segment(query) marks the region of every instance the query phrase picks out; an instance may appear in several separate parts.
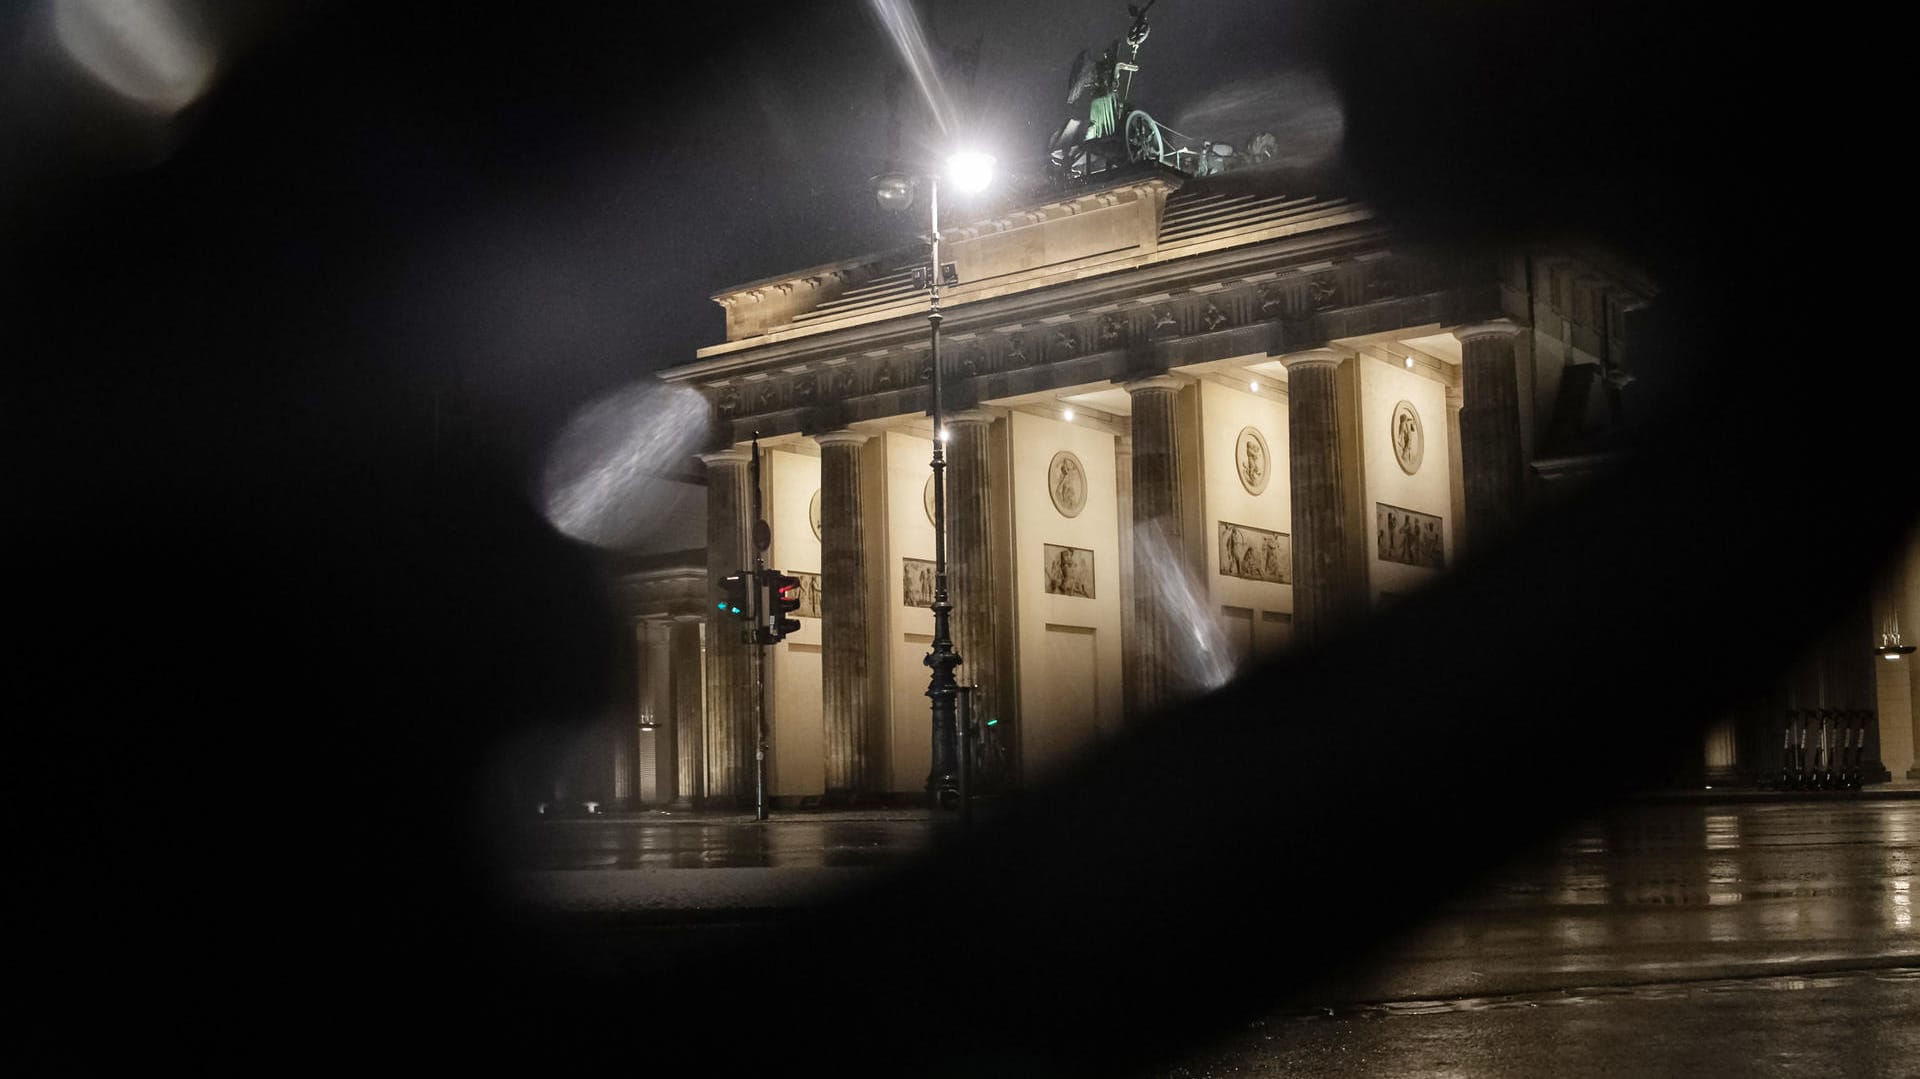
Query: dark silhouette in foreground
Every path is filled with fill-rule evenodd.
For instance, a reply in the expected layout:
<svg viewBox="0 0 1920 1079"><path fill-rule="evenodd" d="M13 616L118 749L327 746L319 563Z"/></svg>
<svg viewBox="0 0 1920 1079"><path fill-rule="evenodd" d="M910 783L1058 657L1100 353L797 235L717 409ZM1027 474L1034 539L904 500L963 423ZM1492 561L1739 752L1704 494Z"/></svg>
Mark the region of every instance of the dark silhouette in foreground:
<svg viewBox="0 0 1920 1079"><path fill-rule="evenodd" d="M18 372L6 423L23 506L8 529L19 581L14 759L31 772L23 872L45 959L27 971L55 1031L82 1018L149 1053L205 1050L236 1063L268 1050L336 1064L380 1054L439 1062L691 1063L714 1074L1113 1074L1162 1062L1339 968L1507 855L1621 794L1658 783L1698 751L1701 724L1764 688L1858 596L1915 516L1914 488L1859 489L1877 463L1907 461L1916 370L1841 351L1842 328L1823 302L1782 302L1781 268L1850 264L1869 280L1884 260L1836 235L1754 227L1770 188L1720 160L1755 160L1774 132L1759 77L1650 5L1583 22L1524 4L1397 6L1358 3L1311 22L1348 106L1347 179L1410 235L1437 242L1592 241L1641 262L1661 286L1635 366L1660 391L1626 465L1467 558L1435 588L1126 733L983 828L865 895L662 979L585 974L496 907L489 843L502 826L499 755L535 725L612 708L617 632L591 560L547 531L522 495L522 472L480 418L455 451L427 420L452 337L395 330L416 282L404 259L411 212L432 213L436 180L515 158L510 138L462 158L461 124L511 123L513 95L422 113L387 109L421 87L485 78L514 28L486 22L471 40L388 26L403 44L363 55L343 18L236 76L201 136L163 169L51 192L7 221L14 283L1 324ZM605 86L566 67L596 24L553 24L516 79ZM1769 541L1726 545L1718 524L1775 508ZM493 219L461 220L457 201L436 224L481 236ZM1317 731L1313 768L1292 765L1300 726ZM1377 868L1413 822L1427 839ZM438 139L448 143L394 168L386 157ZM1602 146L1564 135L1604 117ZM119 1051L91 1038L69 1052Z"/></svg>

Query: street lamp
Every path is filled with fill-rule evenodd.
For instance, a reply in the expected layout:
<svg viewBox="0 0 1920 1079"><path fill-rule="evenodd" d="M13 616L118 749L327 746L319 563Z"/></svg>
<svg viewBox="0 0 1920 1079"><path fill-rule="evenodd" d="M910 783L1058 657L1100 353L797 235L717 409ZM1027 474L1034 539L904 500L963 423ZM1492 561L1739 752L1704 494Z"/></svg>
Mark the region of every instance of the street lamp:
<svg viewBox="0 0 1920 1079"><path fill-rule="evenodd" d="M947 437L943 400L943 376L940 358L940 294L943 272L940 256L939 197L940 176L935 172L916 177L891 172L873 179L874 195L884 209L903 212L912 205L916 183L926 189L929 214L929 263L926 280L930 301L928 315L932 372L934 438L931 462L934 509L935 550L934 633L930 652L923 661L932 671L927 695L932 703L932 761L926 788L936 807L951 808L961 799L956 741L958 684L953 671L963 660L953 649L947 565L944 443ZM976 151L953 154L947 161L948 180L965 194L981 191L991 182L994 158Z"/></svg>

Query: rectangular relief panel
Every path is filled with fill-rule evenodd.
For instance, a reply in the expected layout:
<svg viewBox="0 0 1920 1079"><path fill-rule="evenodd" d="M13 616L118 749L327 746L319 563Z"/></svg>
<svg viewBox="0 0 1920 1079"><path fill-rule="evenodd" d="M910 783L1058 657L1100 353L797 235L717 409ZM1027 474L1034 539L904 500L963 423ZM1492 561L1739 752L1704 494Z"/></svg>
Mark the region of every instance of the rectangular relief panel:
<svg viewBox="0 0 1920 1079"><path fill-rule="evenodd" d="M1441 519L1436 516L1382 503L1376 503L1376 535L1378 555L1381 560L1426 568L1438 569L1444 566L1444 558Z"/></svg>
<svg viewBox="0 0 1920 1079"><path fill-rule="evenodd" d="M801 572L795 572L790 574L800 581L800 605L794 612L795 617L812 618L822 618L820 604L821 574Z"/></svg>
<svg viewBox="0 0 1920 1079"><path fill-rule="evenodd" d="M903 557L903 584L902 593L904 606L930 608L933 604L935 588L935 563L930 560Z"/></svg>
<svg viewBox="0 0 1920 1079"><path fill-rule="evenodd" d="M1289 534L1223 521L1218 521L1219 566L1221 575L1278 584L1292 584L1291 540Z"/></svg>
<svg viewBox="0 0 1920 1079"><path fill-rule="evenodd" d="M1090 549L1043 543L1045 560L1045 591L1050 594L1087 598L1095 598L1094 552Z"/></svg>

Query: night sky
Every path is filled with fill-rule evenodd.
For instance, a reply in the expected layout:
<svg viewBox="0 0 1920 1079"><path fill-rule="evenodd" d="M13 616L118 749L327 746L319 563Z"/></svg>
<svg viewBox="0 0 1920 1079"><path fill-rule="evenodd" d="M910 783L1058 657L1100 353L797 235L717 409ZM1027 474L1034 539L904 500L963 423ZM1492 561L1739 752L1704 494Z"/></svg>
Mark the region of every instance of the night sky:
<svg viewBox="0 0 1920 1079"><path fill-rule="evenodd" d="M66 212L104 230L116 209L132 217L101 239L137 247L135 230L152 230L156 277L270 263L304 276L292 304L327 298L317 318L353 324L352 358L334 361L343 379L365 364L381 376L461 387L489 433L531 466L566 414L635 376L683 361L722 335L721 311L707 297L732 284L908 242L917 223L887 217L870 199L868 178L890 166L924 167L940 155L911 83L903 83L901 121L890 125L886 88L898 56L867 3L779 5L571 5L532 16L491 9L433 18L376 5L280 5L236 28L204 96L170 121L145 122L71 73L31 14L18 14L26 57L8 131L29 168L14 197L29 225ZM1016 175L1035 173L1052 129L1068 115L1064 90L1073 55L1118 37L1129 18L1116 0L932 4L925 21L935 45L980 46L974 80L950 88L969 143L990 147ZM1156 9L1133 99L1170 125L1211 121L1210 137L1239 143L1255 129L1282 129L1288 101L1246 102L1247 95L1314 72L1298 55L1304 23L1283 4L1165 2ZM271 318L260 330L272 353L312 348L315 336Z"/></svg>

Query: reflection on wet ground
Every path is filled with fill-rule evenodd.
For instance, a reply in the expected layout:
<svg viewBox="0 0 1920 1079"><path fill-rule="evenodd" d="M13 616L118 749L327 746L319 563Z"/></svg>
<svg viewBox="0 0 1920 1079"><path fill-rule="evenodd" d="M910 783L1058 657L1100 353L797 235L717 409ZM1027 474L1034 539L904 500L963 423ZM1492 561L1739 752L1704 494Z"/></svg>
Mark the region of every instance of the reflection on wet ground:
<svg viewBox="0 0 1920 1079"><path fill-rule="evenodd" d="M1810 976L1787 976L1565 990L1491 998L1406 1002L1333 1010L1333 1014L1279 1015L1255 1022L1238 1035L1161 1073L1169 1079L1204 1079L1232 1075L1415 1077L1448 1076L1505 1077L1835 1075L1869 1077L1910 1077L1920 1072L1920 967Z"/></svg>
<svg viewBox="0 0 1920 1079"><path fill-rule="evenodd" d="M1398 940L1376 942L1376 961L1315 988L1305 1002L1421 999L1523 992L1581 984L1659 981L1898 962L1920 954L1913 916L1913 882L1920 829L1920 801L1850 799L1742 804L1632 804L1580 825L1541 851L1523 856ZM623 887L661 892L663 877L620 870L702 869L823 870L872 868L898 863L926 846L940 830L928 817L900 814L872 819L786 817L772 822L657 820L547 822L532 831L515 861L553 881L596 869L595 895L613 896ZM724 876L672 876L676 892L731 888ZM1404 883L1409 903L1429 903L1416 880Z"/></svg>
<svg viewBox="0 0 1920 1079"><path fill-rule="evenodd" d="M1549 849L1510 865L1471 894L1445 907L1416 932L1385 947L1374 970L1352 974L1322 989L1323 999L1398 999L1514 992L1593 981L1646 981L1919 959L1920 945L1912 920L1912 887L1920 803L1853 801L1845 803L1795 802L1732 806L1636 805L1582 825Z"/></svg>
<svg viewBox="0 0 1920 1079"><path fill-rule="evenodd" d="M755 868L866 868L897 864L928 844L934 827L927 819L859 821L786 819L765 824L728 822L576 821L547 823L514 859L524 868L549 870Z"/></svg>
<svg viewBox="0 0 1920 1079"><path fill-rule="evenodd" d="M1283 1003L1268 1018L1163 1075L1186 1077L1252 1074L1332 1076L1920 1075L1920 936L1912 918L1920 801L1851 799L1726 805L1634 804L1581 824L1544 849L1519 858L1400 939L1377 942L1372 961ZM863 875L832 872L897 864L932 841L941 830L924 817L787 819L772 822L550 821L531 832L514 860L548 881L566 881L576 906L668 916L593 923L569 942L586 962L630 963L635 955L692 955L769 914L768 900ZM1403 881L1408 903L1431 904L1419 881ZM670 911L703 909L713 917L680 925ZM718 867L722 873L656 872Z"/></svg>

